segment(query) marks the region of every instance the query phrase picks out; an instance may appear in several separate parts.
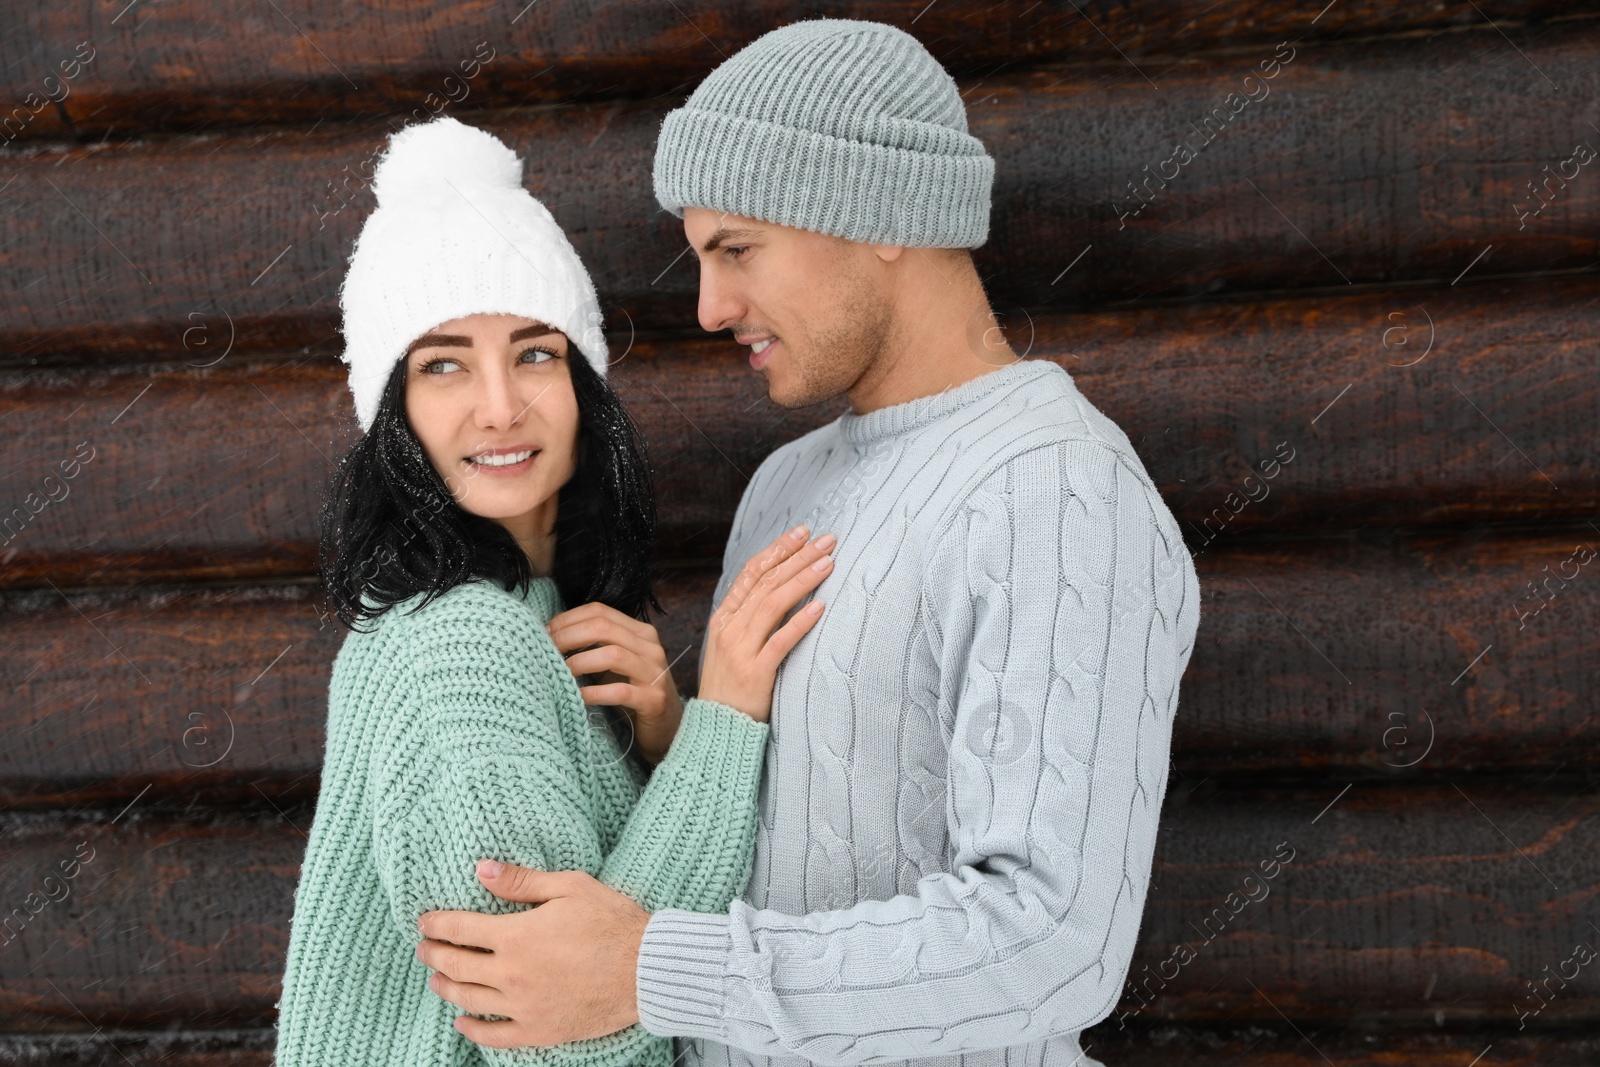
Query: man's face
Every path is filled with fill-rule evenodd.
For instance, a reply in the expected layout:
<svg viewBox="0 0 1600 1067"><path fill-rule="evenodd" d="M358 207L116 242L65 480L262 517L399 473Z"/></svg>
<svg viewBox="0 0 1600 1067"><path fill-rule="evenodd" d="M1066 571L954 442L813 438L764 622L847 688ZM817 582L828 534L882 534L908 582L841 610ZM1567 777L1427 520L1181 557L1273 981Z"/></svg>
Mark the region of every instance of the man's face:
<svg viewBox="0 0 1600 1067"><path fill-rule="evenodd" d="M886 288L887 274L874 246L698 207L684 207L684 232L700 261L699 322L708 331L730 329L754 367L766 376L769 397L782 407L797 408L815 404L845 393L882 353L893 326L893 305Z"/></svg>

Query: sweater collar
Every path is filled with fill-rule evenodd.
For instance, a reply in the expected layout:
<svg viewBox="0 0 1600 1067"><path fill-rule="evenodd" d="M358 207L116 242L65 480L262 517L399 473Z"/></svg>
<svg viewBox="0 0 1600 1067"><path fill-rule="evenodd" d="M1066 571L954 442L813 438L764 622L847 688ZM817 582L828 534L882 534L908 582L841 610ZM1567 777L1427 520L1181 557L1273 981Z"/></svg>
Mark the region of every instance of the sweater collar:
<svg viewBox="0 0 1600 1067"><path fill-rule="evenodd" d="M564 610L555 580L551 577L535 577L530 582L524 601L540 616L542 622L548 623L553 616Z"/></svg>
<svg viewBox="0 0 1600 1067"><path fill-rule="evenodd" d="M839 429L847 440L858 446L883 438L910 432L942 418L986 396L1004 386L1018 386L1059 370L1058 366L1049 360L1024 358L938 393L887 406L859 415L848 410L838 418Z"/></svg>

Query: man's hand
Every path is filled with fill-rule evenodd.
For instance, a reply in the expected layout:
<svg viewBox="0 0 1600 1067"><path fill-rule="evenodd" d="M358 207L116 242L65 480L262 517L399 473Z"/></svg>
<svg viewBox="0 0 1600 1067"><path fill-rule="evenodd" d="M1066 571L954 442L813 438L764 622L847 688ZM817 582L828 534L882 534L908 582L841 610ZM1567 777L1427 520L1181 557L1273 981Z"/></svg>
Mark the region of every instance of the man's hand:
<svg viewBox="0 0 1600 1067"><path fill-rule="evenodd" d="M418 926L425 939L418 947L418 959L436 972L428 984L439 996L473 1015L498 1015L509 1021L490 1021L463 1015L456 1018L455 1028L474 1043L490 1047L546 1046L613 1033L638 1021L636 977L639 949L649 915L638 903L582 871L542 872L486 860L477 865L481 883L500 898L539 906L505 916L466 911L431 911L421 916Z"/></svg>

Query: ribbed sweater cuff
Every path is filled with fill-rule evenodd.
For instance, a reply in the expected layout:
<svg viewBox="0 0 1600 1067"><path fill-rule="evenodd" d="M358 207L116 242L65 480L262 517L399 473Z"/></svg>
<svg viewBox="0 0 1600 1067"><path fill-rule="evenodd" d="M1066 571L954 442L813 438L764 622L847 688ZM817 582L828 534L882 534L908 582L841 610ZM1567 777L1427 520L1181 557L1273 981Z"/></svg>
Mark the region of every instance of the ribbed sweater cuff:
<svg viewBox="0 0 1600 1067"><path fill-rule="evenodd" d="M717 757L734 759L740 773L747 775L752 771L759 777L765 754L765 744L770 728L769 724L757 721L739 710L718 702L695 697L685 701L683 717L663 763L669 758L693 761L694 765L706 768L709 760Z"/></svg>
<svg viewBox="0 0 1600 1067"><path fill-rule="evenodd" d="M666 907L651 914L641 942L636 979L640 1026L653 1035L725 1041L725 987L730 946L730 915L701 913Z"/></svg>

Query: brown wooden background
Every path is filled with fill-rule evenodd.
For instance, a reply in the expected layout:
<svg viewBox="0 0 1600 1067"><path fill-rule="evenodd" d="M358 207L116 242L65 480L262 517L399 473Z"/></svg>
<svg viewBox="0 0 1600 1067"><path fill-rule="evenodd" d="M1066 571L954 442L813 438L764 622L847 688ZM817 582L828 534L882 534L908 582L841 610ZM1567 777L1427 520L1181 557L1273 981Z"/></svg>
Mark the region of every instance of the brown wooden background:
<svg viewBox="0 0 1600 1067"><path fill-rule="evenodd" d="M910 29L957 75L974 129L998 160L991 240L975 257L1019 351L1058 362L1130 436L1192 540L1204 598L1202 631L1182 689L1170 790L1138 957L1119 1014L1085 1035L1091 1054L1113 1065L1591 1064L1600 1061L1600 960L1562 984L1579 943L1600 950L1600 654L1599 159L1548 185L1579 144L1600 148L1600 2L1178 0L832 3L714 0L337 4L323 0L14 0L0 9L0 524L0 668L5 744L0 747L0 1064L266 1065L295 882L318 783L327 672L342 633L316 606L313 540L319 490L354 431L337 348L336 286L370 196L363 179L389 128L435 106L493 130L531 158L528 182L570 234L607 303L616 385L645 429L659 475L668 652L698 644L729 520L748 476L771 449L844 411L777 409L729 339L700 332L681 224L655 206L648 175L658 121L721 59L774 25L813 14L876 18ZM1276 79L1124 227L1116 204L1284 41L1295 51ZM1285 842L1293 853L1258 904L1228 896ZM691 693L695 656L676 672Z"/></svg>

